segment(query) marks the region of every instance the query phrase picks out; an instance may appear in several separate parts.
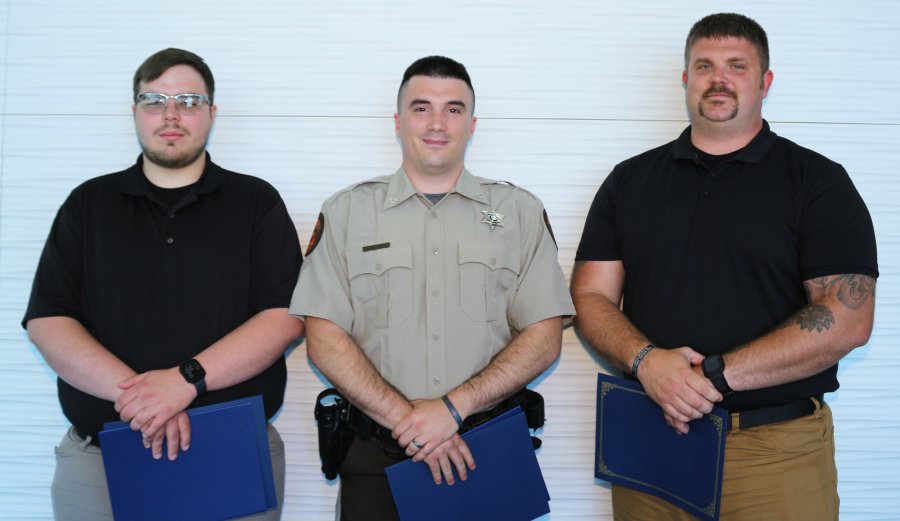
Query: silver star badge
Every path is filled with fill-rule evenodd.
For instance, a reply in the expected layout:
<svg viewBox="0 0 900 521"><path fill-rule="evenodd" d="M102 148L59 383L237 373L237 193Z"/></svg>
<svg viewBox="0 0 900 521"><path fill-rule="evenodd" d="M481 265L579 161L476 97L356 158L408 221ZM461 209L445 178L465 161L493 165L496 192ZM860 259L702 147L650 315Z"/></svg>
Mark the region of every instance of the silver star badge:
<svg viewBox="0 0 900 521"><path fill-rule="evenodd" d="M489 225L491 231L494 231L495 227L499 226L501 227L505 227L504 222L503 224L504 215L500 214L493 210L481 210L481 212L485 217L480 221Z"/></svg>

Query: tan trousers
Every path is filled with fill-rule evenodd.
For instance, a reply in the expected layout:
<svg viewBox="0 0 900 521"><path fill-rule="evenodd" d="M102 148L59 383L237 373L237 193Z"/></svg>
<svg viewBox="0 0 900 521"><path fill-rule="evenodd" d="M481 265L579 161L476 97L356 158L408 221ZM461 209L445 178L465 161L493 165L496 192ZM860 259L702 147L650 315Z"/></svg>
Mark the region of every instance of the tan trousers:
<svg viewBox="0 0 900 521"><path fill-rule="evenodd" d="M839 499L837 493L837 475L834 459L833 419L830 408L824 403L811 415L790 421L730 432L726 440L724 475L720 521L757 521L762 520L785 521L838 521ZM624 487L614 485L611 490L615 521L693 521L697 519L667 502L650 495ZM690 479L691 469L685 469L685 478Z"/></svg>
<svg viewBox="0 0 900 521"><path fill-rule="evenodd" d="M98 447L81 438L70 428L56 449L56 467L51 492L55 521L113 521L112 513L101 452ZM280 520L283 501L285 470L285 458L284 445L277 430L269 423L268 428L269 444L272 460L278 507L263 513L237 518L242 521L276 521Z"/></svg>

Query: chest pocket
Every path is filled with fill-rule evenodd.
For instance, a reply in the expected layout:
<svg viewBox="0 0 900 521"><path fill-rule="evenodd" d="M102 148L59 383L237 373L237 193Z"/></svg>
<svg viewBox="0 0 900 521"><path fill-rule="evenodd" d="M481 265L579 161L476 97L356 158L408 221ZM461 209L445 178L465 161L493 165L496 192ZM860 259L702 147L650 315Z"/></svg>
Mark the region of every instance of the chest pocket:
<svg viewBox="0 0 900 521"><path fill-rule="evenodd" d="M352 245L348 254L348 270L352 300L356 315L361 314L377 327L391 327L399 325L410 316L412 305L412 250L409 244L393 244L386 248L363 252L362 247L373 241Z"/></svg>
<svg viewBox="0 0 900 521"><path fill-rule="evenodd" d="M459 275L460 307L471 320L480 322L506 319L509 297L515 287L520 269L520 252L514 245L503 242L486 242L482 239L464 239L459 241Z"/></svg>

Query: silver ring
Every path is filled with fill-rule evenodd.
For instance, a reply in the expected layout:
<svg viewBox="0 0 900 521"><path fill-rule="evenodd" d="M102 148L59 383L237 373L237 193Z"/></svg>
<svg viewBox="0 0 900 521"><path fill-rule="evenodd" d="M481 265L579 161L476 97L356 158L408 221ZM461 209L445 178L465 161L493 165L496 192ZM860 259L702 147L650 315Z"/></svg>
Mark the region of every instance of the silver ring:
<svg viewBox="0 0 900 521"><path fill-rule="evenodd" d="M415 439L414 438L411 442L411 444L415 446L417 449L421 449L423 445Z"/></svg>

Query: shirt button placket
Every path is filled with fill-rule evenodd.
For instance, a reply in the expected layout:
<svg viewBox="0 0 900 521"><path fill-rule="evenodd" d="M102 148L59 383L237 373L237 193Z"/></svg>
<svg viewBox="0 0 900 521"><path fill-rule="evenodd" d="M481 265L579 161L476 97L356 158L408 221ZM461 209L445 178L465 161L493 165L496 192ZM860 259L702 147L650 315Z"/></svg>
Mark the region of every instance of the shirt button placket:
<svg viewBox="0 0 900 521"><path fill-rule="evenodd" d="M431 217L424 220L425 233L424 237L426 254L425 259L425 282L430 294L425 303L427 350L427 368L430 385L428 391L429 397L444 394L444 383L446 368L444 362L445 358L444 309L446 295L444 291L444 256L443 239L444 235L443 222L439 213L432 207L429 211Z"/></svg>

